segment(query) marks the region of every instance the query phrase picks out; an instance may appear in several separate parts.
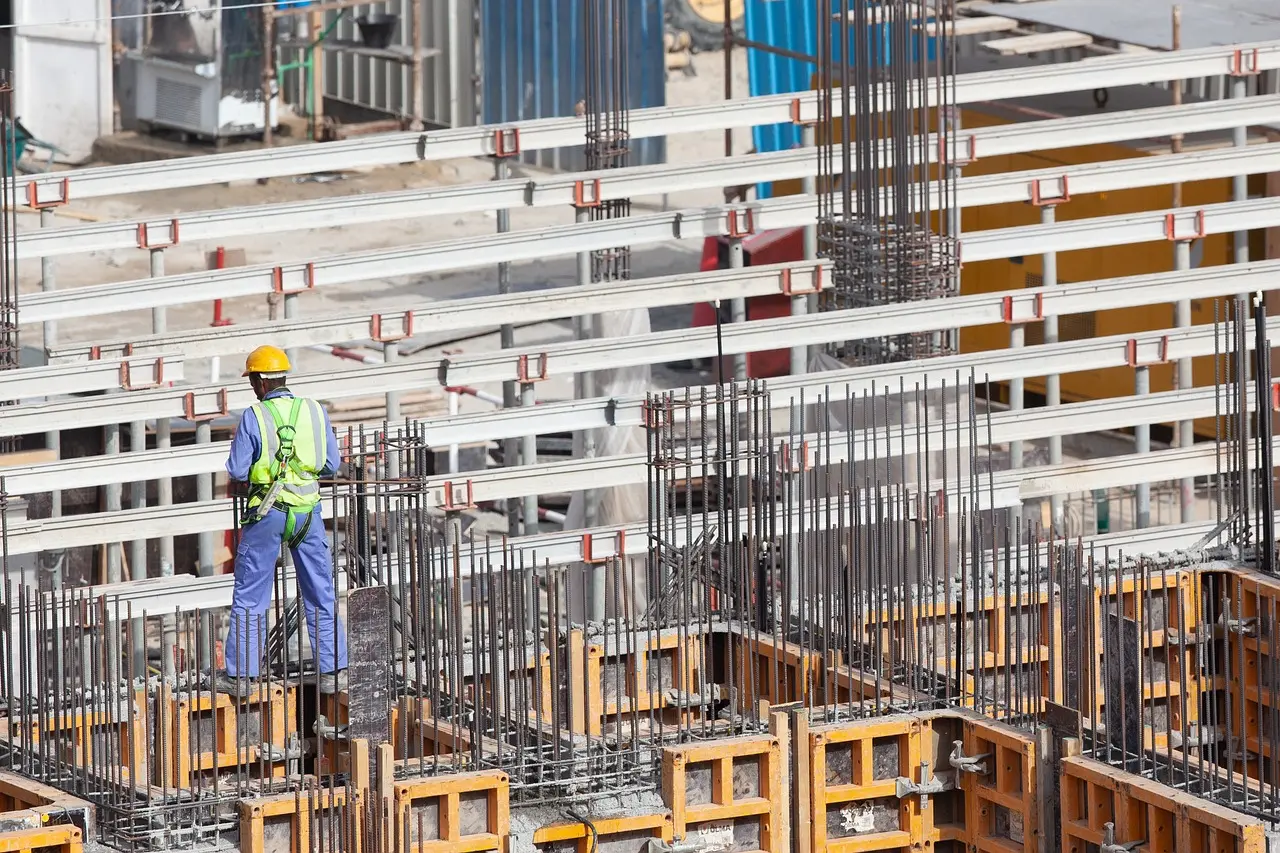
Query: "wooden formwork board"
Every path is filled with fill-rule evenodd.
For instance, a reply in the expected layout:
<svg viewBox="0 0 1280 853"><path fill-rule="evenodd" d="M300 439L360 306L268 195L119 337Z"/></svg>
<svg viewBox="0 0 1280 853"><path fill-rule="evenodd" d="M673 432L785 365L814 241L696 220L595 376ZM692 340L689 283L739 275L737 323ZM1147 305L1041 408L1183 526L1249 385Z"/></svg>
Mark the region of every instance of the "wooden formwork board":
<svg viewBox="0 0 1280 853"><path fill-rule="evenodd" d="M67 825L55 825L0 833L0 853L83 853L83 834L79 827Z"/></svg>
<svg viewBox="0 0 1280 853"><path fill-rule="evenodd" d="M509 808L509 776L498 771L483 771L394 782L392 816L395 821L396 853L481 853L504 850L510 829Z"/></svg>
<svg viewBox="0 0 1280 853"><path fill-rule="evenodd" d="M780 746L777 739L769 736L735 738L667 748L662 752L662 789L665 802L671 810L676 840L703 841L713 847L718 839L735 851L762 851L766 853L783 853L786 841L783 834L783 770Z"/></svg>
<svg viewBox="0 0 1280 853"><path fill-rule="evenodd" d="M1230 717L1219 721L1223 736L1229 726L1233 738L1242 739L1243 753L1235 768L1252 778L1275 785L1280 756L1273 747L1273 741L1280 741L1280 639L1276 629L1280 621L1280 580L1242 569L1221 573L1214 590L1221 600L1209 602L1210 607L1219 612L1218 635L1225 638L1224 653L1216 659L1218 684L1222 687L1222 713Z"/></svg>
<svg viewBox="0 0 1280 853"><path fill-rule="evenodd" d="M1104 844L1135 845L1137 849L1160 853L1266 853L1265 825L1259 820L1088 758L1076 756L1063 759L1060 764L1061 780L1062 852L1067 853L1090 853Z"/></svg>
<svg viewBox="0 0 1280 853"><path fill-rule="evenodd" d="M731 630L725 634L724 656L728 658L720 664L724 673L732 672L734 684L739 692L743 706L755 706L761 701L774 705L808 701L818 698L813 695L821 684L826 666L821 655L792 642L741 630Z"/></svg>
<svg viewBox="0 0 1280 853"><path fill-rule="evenodd" d="M1042 845L1040 766L1035 737L1030 733L964 711L938 711L814 727L809 732L808 755L809 775L807 839L809 850L851 853L909 848L923 850L944 842L959 842L975 853L1035 853ZM961 765L975 768L972 773L958 770Z"/></svg>
<svg viewBox="0 0 1280 853"><path fill-rule="evenodd" d="M544 853L649 853L649 839L655 839L669 844L674 840L672 818L668 811L654 814L619 817L602 817L590 818L590 825L577 821L562 822L538 828L533 834L533 845Z"/></svg>
<svg viewBox="0 0 1280 853"><path fill-rule="evenodd" d="M199 774L209 771L223 771L240 766L253 769L269 757L262 755L262 746L269 743L283 752L291 735L296 731L296 690L273 684L255 688L248 698L238 699L225 693L215 695L210 692L178 693L165 686L158 697L160 723L156 726L155 783L178 789L189 787ZM266 773L273 777L282 777L285 769L283 764L268 764Z"/></svg>
<svg viewBox="0 0 1280 853"><path fill-rule="evenodd" d="M349 853L360 853L364 846L361 834L363 823L363 800L360 792L348 792L345 787L320 787L251 799L243 799L238 802L241 853L306 853L314 849L334 849Z"/></svg>

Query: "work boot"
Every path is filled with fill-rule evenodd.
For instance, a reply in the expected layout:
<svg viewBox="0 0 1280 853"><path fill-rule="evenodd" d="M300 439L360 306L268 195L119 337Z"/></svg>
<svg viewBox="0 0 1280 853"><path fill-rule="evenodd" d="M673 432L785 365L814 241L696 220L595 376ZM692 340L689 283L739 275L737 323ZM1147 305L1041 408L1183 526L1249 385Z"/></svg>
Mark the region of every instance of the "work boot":
<svg viewBox="0 0 1280 853"><path fill-rule="evenodd" d="M335 673L322 673L319 677L319 692L324 695L330 695L348 690L348 681L347 670L343 669Z"/></svg>
<svg viewBox="0 0 1280 853"><path fill-rule="evenodd" d="M256 687L258 678L249 676L232 676L224 670L219 670L216 675L214 681L216 691L240 699L247 699L252 695Z"/></svg>

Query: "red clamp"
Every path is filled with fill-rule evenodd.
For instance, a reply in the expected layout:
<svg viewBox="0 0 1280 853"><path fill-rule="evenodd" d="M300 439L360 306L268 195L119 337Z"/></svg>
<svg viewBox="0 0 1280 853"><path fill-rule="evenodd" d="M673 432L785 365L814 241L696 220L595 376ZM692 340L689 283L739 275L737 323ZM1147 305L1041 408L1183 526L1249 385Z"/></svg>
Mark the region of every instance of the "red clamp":
<svg viewBox="0 0 1280 853"><path fill-rule="evenodd" d="M938 140L938 162L957 167L962 167L971 163L978 159L976 152L976 136L971 133L961 139L956 137L955 143L963 142L964 154L957 154L956 158L951 160L951 154L956 153L957 145L948 146L948 139L944 136L940 136Z"/></svg>
<svg viewBox="0 0 1280 853"><path fill-rule="evenodd" d="M1041 179L1030 182L1030 203L1036 207L1051 206L1069 202L1071 197L1069 189L1068 176L1064 174L1057 179L1060 185L1060 193L1055 196L1044 196L1041 192Z"/></svg>
<svg viewBox="0 0 1280 853"><path fill-rule="evenodd" d="M466 510L476 508L474 497L473 481L469 479L465 481L464 491L465 497L461 503L455 500L455 490L453 481L446 481L443 485L443 498L442 509L449 512Z"/></svg>
<svg viewBox="0 0 1280 853"><path fill-rule="evenodd" d="M1253 48L1249 53L1248 63L1246 65L1246 49L1235 49L1231 55L1228 75L1234 77L1254 76L1260 74L1259 59L1259 52L1257 48Z"/></svg>
<svg viewBox="0 0 1280 853"><path fill-rule="evenodd" d="M1205 214L1203 210L1199 210L1194 213L1195 232L1189 235L1177 235L1176 220L1176 214L1171 213L1165 214L1164 233L1166 240L1177 242L1200 239L1206 236L1205 223Z"/></svg>
<svg viewBox="0 0 1280 853"><path fill-rule="evenodd" d="M198 414L195 410L195 392L188 392L184 397L184 416L188 421L197 422L211 421L229 415L228 393L226 388L221 388L216 394L216 411Z"/></svg>
<svg viewBox="0 0 1280 853"><path fill-rule="evenodd" d="M520 132L518 128L512 127L510 128L500 128L494 131L494 157L505 158L517 156L521 153Z"/></svg>
<svg viewBox="0 0 1280 853"><path fill-rule="evenodd" d="M800 458L798 468L792 457L791 446L785 442L780 445L780 468L785 473L803 473L812 469L812 461L810 457L808 441L802 441L799 446Z"/></svg>
<svg viewBox="0 0 1280 853"><path fill-rule="evenodd" d="M170 232L168 242L151 243L149 235L149 225L145 222L139 223L137 227L137 245L139 249L148 250L161 250L177 245L179 241L179 219L171 219L169 225Z"/></svg>
<svg viewBox="0 0 1280 853"><path fill-rule="evenodd" d="M582 561L587 564L600 564L614 558L625 558L625 543L626 539L625 530L618 530L615 535L616 539L615 554L603 556L595 556L594 549L593 534L587 533L582 534Z"/></svg>
<svg viewBox="0 0 1280 853"><path fill-rule="evenodd" d="M315 263L307 263L302 270L304 284L302 288L290 289L285 289L284 280L285 273L283 267L275 267L272 272L272 289L274 293L284 295L293 295L315 289Z"/></svg>
<svg viewBox="0 0 1280 853"><path fill-rule="evenodd" d="M1036 322L1044 320L1043 293L1036 293L1033 297L1033 316L1022 318L1014 318L1014 296L1004 296L1001 304L1001 318L1004 323L1010 325Z"/></svg>
<svg viewBox="0 0 1280 853"><path fill-rule="evenodd" d="M642 412L643 424L646 429L657 429L663 427L669 423L667 416L668 409L652 401L646 400L642 405Z"/></svg>
<svg viewBox="0 0 1280 853"><path fill-rule="evenodd" d="M146 390L161 387L164 383L164 357L157 357L152 364L152 381L135 385L132 381L130 362L126 361L121 364L119 369L120 387L126 391Z"/></svg>
<svg viewBox="0 0 1280 853"><path fill-rule="evenodd" d="M35 210L49 209L65 205L69 200L69 179L63 178L60 182L60 197L52 200L39 201L39 184L33 180L26 185L26 202L28 207Z"/></svg>
<svg viewBox="0 0 1280 853"><path fill-rule="evenodd" d="M370 316L370 340L379 343L390 343L399 341L413 336L413 311L405 311L402 315L402 331L398 333L388 333L383 330L383 315L379 313Z"/></svg>
<svg viewBox="0 0 1280 853"><path fill-rule="evenodd" d="M574 188L574 208L592 208L601 206L602 200L601 180L597 178L589 181L583 180L576 180ZM590 186L590 195L586 190Z"/></svg>
<svg viewBox="0 0 1280 853"><path fill-rule="evenodd" d="M544 352L537 355L538 373L532 375L529 371L530 356L526 354L518 356L517 373L517 381L524 384L547 380L548 376L548 355Z"/></svg>
<svg viewBox="0 0 1280 853"><path fill-rule="evenodd" d="M1126 344L1126 365L1132 368L1146 367L1168 363L1169 336L1162 336L1158 343L1157 357L1152 360L1139 360L1139 341L1135 338L1129 339Z"/></svg>
<svg viewBox="0 0 1280 853"><path fill-rule="evenodd" d="M793 270L788 268L781 270L781 289L783 294L789 297L810 295L821 292L824 286L823 275L823 267L819 265L812 268L813 282L811 287L800 289L793 287Z"/></svg>
<svg viewBox="0 0 1280 853"><path fill-rule="evenodd" d="M1272 411L1280 411L1280 382L1272 383L1271 390L1271 401Z"/></svg>
<svg viewBox="0 0 1280 853"><path fill-rule="evenodd" d="M748 207L743 209L732 208L727 211L727 236L733 239L740 239L752 235L755 231L754 214L753 209Z"/></svg>
<svg viewBox="0 0 1280 853"><path fill-rule="evenodd" d="M800 98L795 98L791 100L790 109L790 115L793 125L805 126L817 124L816 119L805 119L803 116L802 103Z"/></svg>

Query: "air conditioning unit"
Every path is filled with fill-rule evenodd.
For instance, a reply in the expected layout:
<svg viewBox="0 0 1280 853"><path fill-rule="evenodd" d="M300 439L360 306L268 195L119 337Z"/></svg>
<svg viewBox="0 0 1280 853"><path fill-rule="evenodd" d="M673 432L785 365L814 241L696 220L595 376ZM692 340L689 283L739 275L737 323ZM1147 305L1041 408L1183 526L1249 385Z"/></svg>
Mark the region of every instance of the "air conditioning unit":
<svg viewBox="0 0 1280 853"><path fill-rule="evenodd" d="M278 120L278 95L271 93L269 119L264 109L261 88L263 49L261 6L252 0L150 0L148 38L141 51L132 57L137 67L136 118L145 126L175 130L210 139L219 139L262 134L268 120L274 128Z"/></svg>

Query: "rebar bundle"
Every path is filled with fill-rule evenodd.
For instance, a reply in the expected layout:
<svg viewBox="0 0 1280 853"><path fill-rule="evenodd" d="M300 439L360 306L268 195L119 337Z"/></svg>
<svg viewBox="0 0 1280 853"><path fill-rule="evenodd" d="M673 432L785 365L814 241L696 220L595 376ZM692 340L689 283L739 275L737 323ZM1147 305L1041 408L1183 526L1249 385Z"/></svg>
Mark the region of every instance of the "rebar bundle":
<svg viewBox="0 0 1280 853"><path fill-rule="evenodd" d="M954 181L947 144L955 75L951 36L954 11L950 0L818 0L818 72L819 252L834 262L832 286L823 303L830 310L932 299L957 293L959 268L954 227L947 214L954 205ZM856 363L883 363L944 354L955 346L945 331L847 342L835 348L834 356Z"/></svg>
<svg viewBox="0 0 1280 853"><path fill-rule="evenodd" d="M585 62L584 69L585 95L583 103L586 126L585 162L587 171L619 169L628 165L630 157L629 108L629 49L628 19L631 13L625 0L583 0ZM596 282L629 280L630 276L630 247L617 247L593 252L591 256L591 281ZM590 222L630 217L631 203L629 199L584 199Z"/></svg>
<svg viewBox="0 0 1280 853"><path fill-rule="evenodd" d="M16 212L18 208L15 177L22 146L18 136L23 133L14 114L14 91L12 82L7 76L0 79L0 159L3 163L3 188L0 193L3 209L0 213L0 370L20 367L17 255L16 247L17 233ZM0 452L9 452L17 448L18 439L14 437L0 438ZM8 405L14 401L6 401L0 405Z"/></svg>

